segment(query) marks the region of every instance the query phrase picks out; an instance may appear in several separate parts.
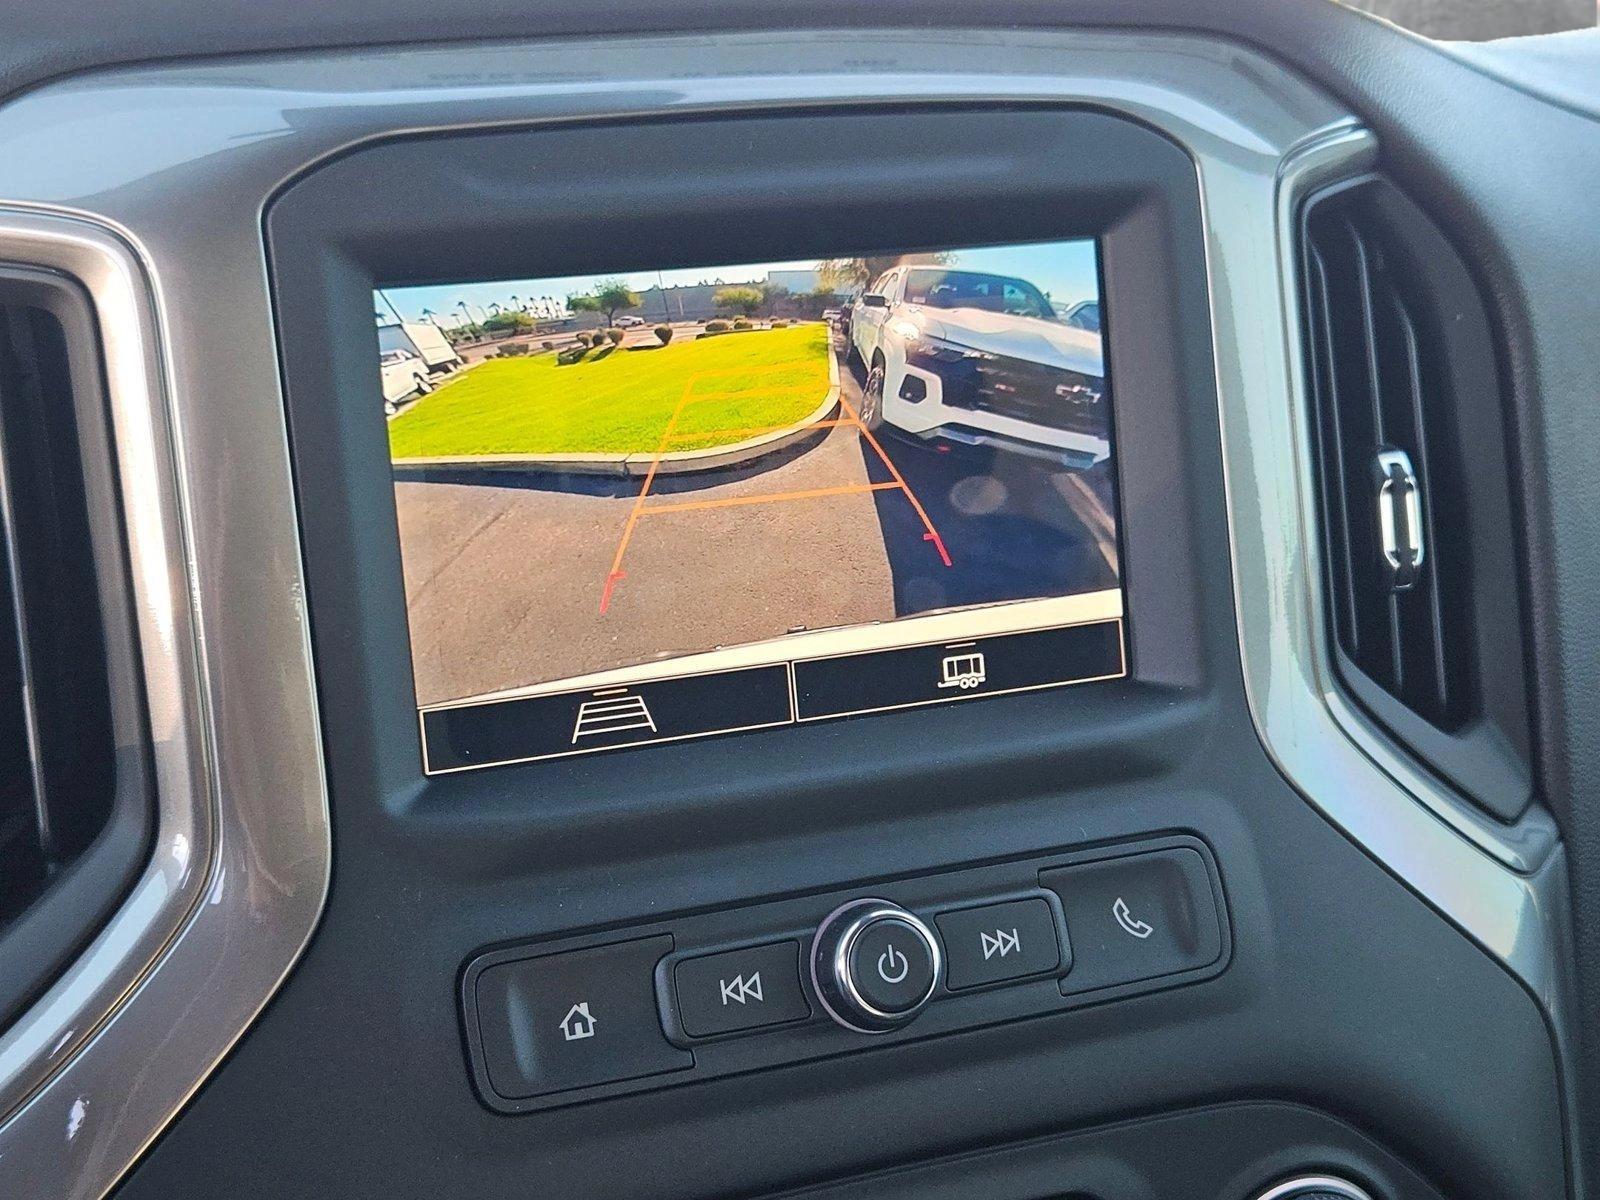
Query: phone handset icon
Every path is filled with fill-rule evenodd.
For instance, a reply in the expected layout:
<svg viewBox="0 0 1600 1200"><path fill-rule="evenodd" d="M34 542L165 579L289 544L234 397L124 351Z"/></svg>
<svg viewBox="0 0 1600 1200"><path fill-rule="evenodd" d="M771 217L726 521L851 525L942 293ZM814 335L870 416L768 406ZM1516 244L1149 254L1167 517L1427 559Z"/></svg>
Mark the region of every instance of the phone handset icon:
<svg viewBox="0 0 1600 1200"><path fill-rule="evenodd" d="M1112 906L1113 915L1119 926L1130 935L1141 940L1150 937L1154 931L1152 926L1133 917L1125 900L1119 895Z"/></svg>

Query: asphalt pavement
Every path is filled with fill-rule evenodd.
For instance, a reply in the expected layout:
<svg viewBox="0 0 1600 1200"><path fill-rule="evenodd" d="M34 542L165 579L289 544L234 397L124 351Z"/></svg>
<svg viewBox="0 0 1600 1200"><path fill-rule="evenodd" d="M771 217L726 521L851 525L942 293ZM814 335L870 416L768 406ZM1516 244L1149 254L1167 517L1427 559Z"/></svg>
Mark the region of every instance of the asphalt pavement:
<svg viewBox="0 0 1600 1200"><path fill-rule="evenodd" d="M641 481L539 472L401 473L395 482L419 701L429 703L782 635L795 630L875 621L948 607L1100 589L1117 582L1108 472L1080 473L1016 453L907 441L884 429L876 439L944 542L952 564L945 567L923 521L874 447L855 426L843 423L744 467L658 478L633 529L605 612L600 611L608 575L637 499ZM848 406L859 410L860 377L841 366L841 391Z"/></svg>

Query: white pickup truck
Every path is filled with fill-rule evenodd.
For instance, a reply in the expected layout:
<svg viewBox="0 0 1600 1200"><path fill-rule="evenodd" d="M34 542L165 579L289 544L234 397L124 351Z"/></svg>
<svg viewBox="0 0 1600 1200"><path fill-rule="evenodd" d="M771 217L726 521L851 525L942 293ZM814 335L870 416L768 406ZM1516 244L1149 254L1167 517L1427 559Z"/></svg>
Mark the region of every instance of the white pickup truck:
<svg viewBox="0 0 1600 1200"><path fill-rule="evenodd" d="M433 390L428 365L420 358L404 350L383 351L380 355L380 370L385 409L386 413L392 414L397 411L401 401L412 394L423 395Z"/></svg>
<svg viewBox="0 0 1600 1200"><path fill-rule="evenodd" d="M915 436L994 445L1058 459L1070 466L1089 467L1106 459L1110 452L1110 409L1100 333L1064 323L1038 288L1021 278L935 266L901 265L883 274L853 305L848 336L851 353L867 370L861 416L870 429L886 424Z"/></svg>

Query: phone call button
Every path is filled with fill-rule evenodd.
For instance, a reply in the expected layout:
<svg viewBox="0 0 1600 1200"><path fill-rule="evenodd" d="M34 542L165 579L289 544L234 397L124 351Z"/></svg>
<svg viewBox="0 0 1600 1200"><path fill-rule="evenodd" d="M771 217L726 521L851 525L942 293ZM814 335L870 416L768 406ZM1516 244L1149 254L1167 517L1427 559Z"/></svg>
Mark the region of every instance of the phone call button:
<svg viewBox="0 0 1600 1200"><path fill-rule="evenodd" d="M1074 965L1062 982L1062 990L1070 995L1204 967L1214 963L1224 951L1221 924L1207 864L1199 852L1186 846L1134 854L1048 870L1041 874L1042 886L1057 893L1061 900L1074 951Z"/></svg>

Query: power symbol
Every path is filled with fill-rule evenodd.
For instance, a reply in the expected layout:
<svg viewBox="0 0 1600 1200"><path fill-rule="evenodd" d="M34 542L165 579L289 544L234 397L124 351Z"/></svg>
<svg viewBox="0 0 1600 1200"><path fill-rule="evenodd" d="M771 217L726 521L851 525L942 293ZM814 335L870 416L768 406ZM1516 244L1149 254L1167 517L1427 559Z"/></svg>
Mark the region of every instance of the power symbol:
<svg viewBox="0 0 1600 1200"><path fill-rule="evenodd" d="M898 984L906 979L909 971L909 962L906 956L897 950L890 944L877 960L877 970L881 979L887 984Z"/></svg>

